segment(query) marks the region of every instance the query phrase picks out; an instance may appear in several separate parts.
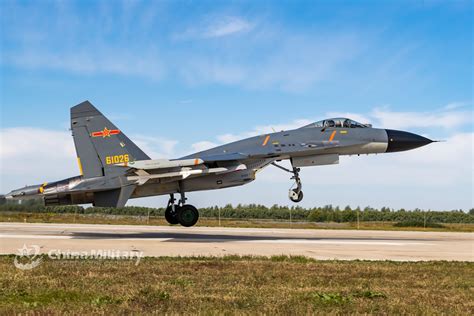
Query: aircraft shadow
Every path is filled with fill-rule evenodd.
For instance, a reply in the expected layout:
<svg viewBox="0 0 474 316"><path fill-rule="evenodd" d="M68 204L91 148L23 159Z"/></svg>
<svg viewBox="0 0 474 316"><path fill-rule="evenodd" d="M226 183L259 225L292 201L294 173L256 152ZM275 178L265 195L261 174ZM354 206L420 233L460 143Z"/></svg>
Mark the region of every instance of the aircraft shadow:
<svg viewBox="0 0 474 316"><path fill-rule="evenodd" d="M70 235L78 239L153 239L170 239L162 242L203 242L201 243L216 242L257 241L268 240L294 240L317 241L325 240L332 241L405 241L403 242L411 241L432 241L432 239L415 239L393 238L378 238L340 237L305 237L283 236L262 235L256 236L231 235L215 234L184 233L164 232L123 233L86 232L74 232Z"/></svg>

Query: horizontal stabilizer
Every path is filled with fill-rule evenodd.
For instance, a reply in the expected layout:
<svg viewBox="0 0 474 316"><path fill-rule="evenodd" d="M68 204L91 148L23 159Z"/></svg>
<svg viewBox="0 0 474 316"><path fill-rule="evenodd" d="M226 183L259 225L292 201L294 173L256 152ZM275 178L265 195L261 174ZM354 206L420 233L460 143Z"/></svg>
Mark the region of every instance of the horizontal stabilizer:
<svg viewBox="0 0 474 316"><path fill-rule="evenodd" d="M94 206L99 207L124 207L136 188L136 185L128 185L123 187L116 189L98 192L94 193Z"/></svg>

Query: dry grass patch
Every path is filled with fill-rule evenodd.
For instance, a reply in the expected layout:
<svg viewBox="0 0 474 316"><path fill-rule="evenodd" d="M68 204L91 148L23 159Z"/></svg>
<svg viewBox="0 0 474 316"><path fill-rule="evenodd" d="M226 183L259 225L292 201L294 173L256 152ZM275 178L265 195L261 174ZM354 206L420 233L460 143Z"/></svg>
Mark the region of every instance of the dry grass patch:
<svg viewBox="0 0 474 316"><path fill-rule="evenodd" d="M203 258L144 258L137 267L132 261L93 260L74 261L70 260L45 260L42 265L31 271L19 271L13 265L13 256L2 256L0 260L0 314L23 313L27 312L42 313L160 313L179 314L202 313L206 314L229 313L301 314L316 313L450 314L471 314L473 310L474 263L434 262L407 263L351 261L317 261L301 257L274 257L269 259L245 257Z"/></svg>

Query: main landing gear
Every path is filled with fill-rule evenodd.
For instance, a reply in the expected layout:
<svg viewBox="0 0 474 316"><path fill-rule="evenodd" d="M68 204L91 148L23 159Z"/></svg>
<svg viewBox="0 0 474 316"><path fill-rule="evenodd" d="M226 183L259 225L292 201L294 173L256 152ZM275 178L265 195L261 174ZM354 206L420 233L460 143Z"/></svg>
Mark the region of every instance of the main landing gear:
<svg viewBox="0 0 474 316"><path fill-rule="evenodd" d="M293 202L298 203L302 201L303 199L302 183L299 175L300 169L300 168L293 167L292 170L282 167L274 162L271 164L280 169L293 174L293 177L291 177L291 180L295 180L295 183L289 191L289 199ZM296 188L292 188L295 186L296 184Z"/></svg>
<svg viewBox="0 0 474 316"><path fill-rule="evenodd" d="M175 204L174 194L170 194L170 198L168 202L168 205L165 211L165 218L169 224L173 225L180 224L185 227L189 227L194 226L197 222L199 218L199 212L194 206L186 204L185 203L186 200L184 192L183 192L180 199L178 204Z"/></svg>

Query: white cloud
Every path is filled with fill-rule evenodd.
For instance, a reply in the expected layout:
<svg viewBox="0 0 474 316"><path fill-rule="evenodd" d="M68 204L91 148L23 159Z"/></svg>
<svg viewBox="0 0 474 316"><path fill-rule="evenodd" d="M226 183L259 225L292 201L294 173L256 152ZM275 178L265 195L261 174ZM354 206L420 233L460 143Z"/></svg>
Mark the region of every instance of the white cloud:
<svg viewBox="0 0 474 316"><path fill-rule="evenodd" d="M205 58L199 59L191 57L187 60L183 61L184 65L178 65L178 74L189 84L194 85L199 85L205 83L216 83L228 85L236 85L240 84L248 78L248 74L246 69L240 65L232 63L221 63L214 60L209 60Z"/></svg>
<svg viewBox="0 0 474 316"><path fill-rule="evenodd" d="M227 134L220 135L216 137L219 142L222 143L231 143L239 140L243 138L245 138L246 137L242 135L238 135L230 134L231 133Z"/></svg>
<svg viewBox="0 0 474 316"><path fill-rule="evenodd" d="M2 52L2 64L29 69L48 69L78 74L110 74L126 77L132 76L155 80L177 80L192 85L218 84L243 87L247 89L273 89L299 93L313 88L316 84L331 80L346 66L346 62L354 60L365 46L364 41L368 37L356 31L345 32L329 31L323 32L291 30L263 17L252 18L226 13L212 13L198 20L191 18L182 22L192 26L177 35L175 27L164 24L160 19L143 23L139 9L114 11L114 6L100 4L98 12L100 19L85 17L74 11L74 7L60 2L64 10L53 10L50 21L46 23L36 14L31 13L44 8L33 5L29 8L12 4L12 13L8 17L6 34L9 43ZM150 15L152 20L161 10L152 6L146 10L158 11ZM190 43L182 43L188 39L197 40ZM177 28L184 27L177 23Z"/></svg>
<svg viewBox="0 0 474 316"><path fill-rule="evenodd" d="M6 171L18 170L23 171L27 174L32 167L36 168L46 162L53 160L61 160L65 158L74 158L75 151L72 138L70 132L64 131L57 131L27 127L18 127L16 128L8 128L0 130L0 138L2 146L0 148L0 154L2 173ZM19 160L24 160L29 163L19 163Z"/></svg>
<svg viewBox="0 0 474 316"><path fill-rule="evenodd" d="M129 51L122 49L101 48L93 50L87 50L79 49L71 51L65 50L51 51L40 49L12 53L6 52L3 58L5 63L13 64L17 66L34 69L43 69L43 68L67 71L82 74L101 74L101 73L125 76L136 76L148 78L154 80L160 80L164 75L165 71L165 67L158 54L152 49L147 49L146 53Z"/></svg>
<svg viewBox="0 0 474 316"><path fill-rule="evenodd" d="M244 18L239 16L221 15L210 15L203 20L194 24L193 26L188 28L184 32L175 34L173 37L178 40L195 39L199 39L203 38L207 39L218 38L251 31L255 26L255 24L250 22Z"/></svg>
<svg viewBox="0 0 474 316"><path fill-rule="evenodd" d="M468 102L452 102L448 104L442 109L447 110L454 110L462 107L467 106L471 103Z"/></svg>
<svg viewBox="0 0 474 316"><path fill-rule="evenodd" d="M160 159L158 158L168 159L174 156L176 146L179 141L167 139L160 137L153 137L137 134L131 136L131 138L139 148L140 148L152 159Z"/></svg>
<svg viewBox="0 0 474 316"><path fill-rule="evenodd" d="M70 132L64 131L58 131L27 127L12 128L0 129L0 177L1 181L0 186L1 191L10 190L24 185L28 185L61 179L79 174L79 170L76 161L75 150L72 138Z"/></svg>
<svg viewBox="0 0 474 316"><path fill-rule="evenodd" d="M203 32L203 36L210 38L221 37L231 35L236 33L245 32L251 30L254 26L253 24L240 17L228 16L224 16L207 27L207 29Z"/></svg>
<svg viewBox="0 0 474 316"><path fill-rule="evenodd" d="M455 111L447 109L431 112L400 112L392 111L387 108L375 108L369 115L374 118L379 125L389 128L400 129L418 127L440 127L446 129L456 129L468 123L472 122L472 112L466 111Z"/></svg>
<svg viewBox="0 0 474 316"><path fill-rule="evenodd" d="M341 67L360 53L362 45L359 36L355 34L321 34L310 36L287 34L283 32L268 35L263 39L252 38L247 41L229 43L224 46L208 51L204 54L197 53L184 60L177 66L179 75L192 85L212 84L236 85L251 89L276 89L295 93L299 93L307 90L318 83L331 80ZM260 49L265 53L255 54Z"/></svg>
<svg viewBox="0 0 474 316"><path fill-rule="evenodd" d="M198 152L213 148L214 147L219 146L216 143L208 141L200 141L202 142L198 142L191 145L193 152Z"/></svg>

